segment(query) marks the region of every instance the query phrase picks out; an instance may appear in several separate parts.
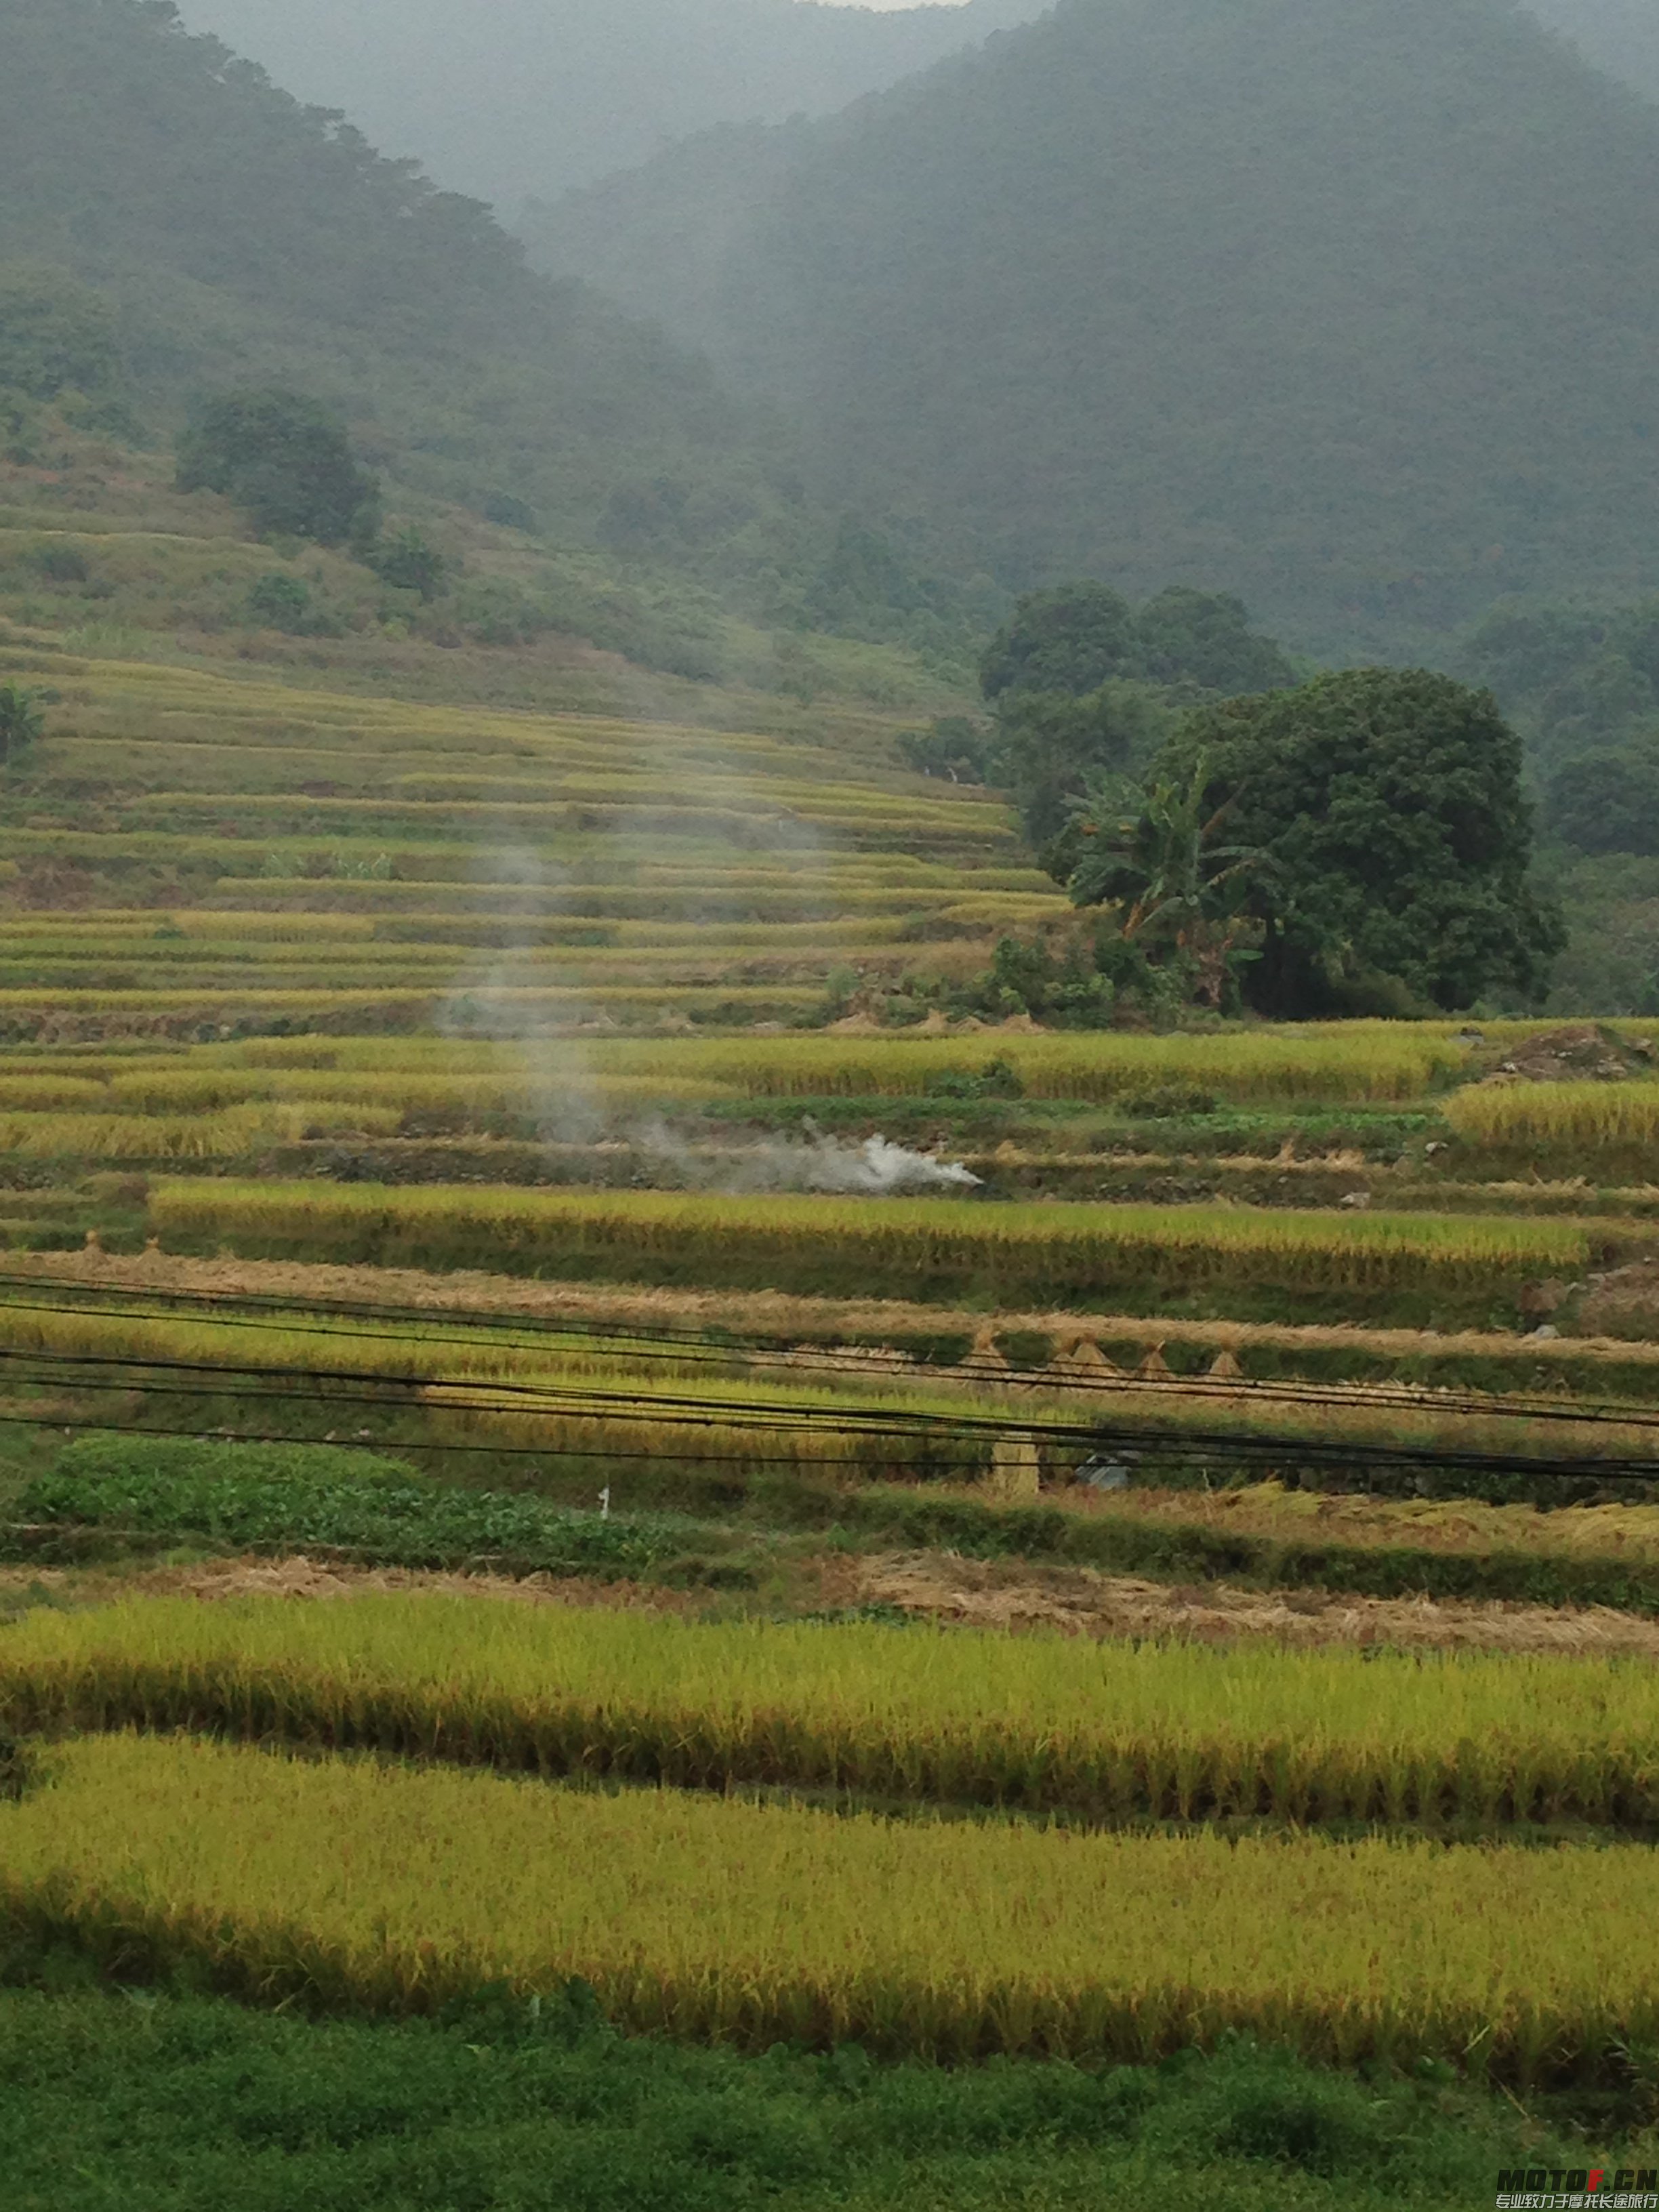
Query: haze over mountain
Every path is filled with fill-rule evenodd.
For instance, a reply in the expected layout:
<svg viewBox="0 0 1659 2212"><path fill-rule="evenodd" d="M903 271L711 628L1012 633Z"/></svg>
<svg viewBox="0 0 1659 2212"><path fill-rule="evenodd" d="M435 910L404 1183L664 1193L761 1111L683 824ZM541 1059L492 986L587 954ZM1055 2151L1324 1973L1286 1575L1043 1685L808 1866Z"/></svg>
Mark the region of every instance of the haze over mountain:
<svg viewBox="0 0 1659 2212"><path fill-rule="evenodd" d="M568 201L544 218L533 246L709 352L734 380L786 401L806 426L818 483L847 498L880 489L955 534L959 563L983 548L1009 583L1091 571L1139 595L1176 581L1242 591L1261 617L1313 647L1391 647L1456 625L1504 593L1650 588L1659 563L1659 119L1505 0L1065 0L1056 13L823 122L715 132Z"/></svg>
<svg viewBox="0 0 1659 2212"><path fill-rule="evenodd" d="M1659 8L1653 0L1530 0L1531 6L1544 21L1573 40L1586 58L1650 98L1659 101Z"/></svg>
<svg viewBox="0 0 1659 2212"><path fill-rule="evenodd" d="M415 156L442 185L491 200L510 217L527 197L548 197L649 158L666 142L723 123L825 114L1042 9L1045 0L981 0L890 10L795 0L183 0L185 21L264 66L281 86L304 100L341 110L386 152Z"/></svg>
<svg viewBox="0 0 1659 2212"><path fill-rule="evenodd" d="M721 393L708 367L625 317L585 285L543 279L481 204L434 191L410 166L381 160L356 132L305 110L212 40L185 35L167 8L141 0L0 0L0 388L8 383L8 350L59 347L110 314L125 395L151 431L170 436L194 398L240 386L283 385L315 396L343 416L368 459L411 489L472 507L529 514L566 544L606 545L608 516L673 485L674 529L659 533L651 558L720 587L793 572L816 539L832 544L837 520L804 502L787 446L765 411Z"/></svg>

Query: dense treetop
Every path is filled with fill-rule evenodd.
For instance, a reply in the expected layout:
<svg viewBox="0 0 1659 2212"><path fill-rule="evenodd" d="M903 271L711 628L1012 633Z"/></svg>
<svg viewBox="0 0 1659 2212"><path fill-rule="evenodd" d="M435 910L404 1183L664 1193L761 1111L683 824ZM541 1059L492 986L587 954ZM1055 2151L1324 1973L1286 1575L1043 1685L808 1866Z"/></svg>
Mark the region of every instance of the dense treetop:
<svg viewBox="0 0 1659 2212"><path fill-rule="evenodd" d="M1149 786L1194 787L1194 821L1224 827L1227 849L1255 861L1238 876L1239 907L1261 926L1260 951L1243 977L1245 994L1259 1010L1279 1017L1466 1008L1496 988L1525 994L1540 988L1565 939L1558 915L1531 886L1532 817L1522 790L1522 746L1491 696L1429 672L1358 669L1322 677L1300 688L1218 703L1190 714L1152 768Z"/></svg>
<svg viewBox="0 0 1659 2212"><path fill-rule="evenodd" d="M563 204L532 240L547 264L586 273L701 345L753 389L783 397L806 422L819 481L849 496L878 485L1015 586L1088 572L1138 595L1175 583L1239 590L1279 634L1331 655L1416 653L1505 594L1643 588L1659 543L1659 118L1506 0L1063 0L1055 13L824 122L719 132Z"/></svg>

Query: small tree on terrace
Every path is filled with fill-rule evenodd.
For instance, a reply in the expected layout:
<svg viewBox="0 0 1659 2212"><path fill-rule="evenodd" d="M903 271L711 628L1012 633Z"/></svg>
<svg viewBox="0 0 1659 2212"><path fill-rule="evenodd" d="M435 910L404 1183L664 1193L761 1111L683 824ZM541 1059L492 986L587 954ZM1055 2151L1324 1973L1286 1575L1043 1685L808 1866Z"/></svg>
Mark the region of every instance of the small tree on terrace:
<svg viewBox="0 0 1659 2212"><path fill-rule="evenodd" d="M12 764L42 737L45 726L41 694L16 685L0 686L0 763Z"/></svg>

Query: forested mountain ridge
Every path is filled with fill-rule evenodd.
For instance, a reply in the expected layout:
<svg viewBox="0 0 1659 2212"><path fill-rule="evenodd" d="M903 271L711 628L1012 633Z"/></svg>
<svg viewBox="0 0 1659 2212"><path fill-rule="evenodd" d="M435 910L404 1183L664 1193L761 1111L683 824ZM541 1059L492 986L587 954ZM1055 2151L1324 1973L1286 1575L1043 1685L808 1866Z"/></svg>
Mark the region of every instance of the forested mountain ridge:
<svg viewBox="0 0 1659 2212"><path fill-rule="evenodd" d="M183 0L185 20L261 63L288 90L330 107L342 107L381 145L417 156L441 181L491 200L510 218L527 198L547 198L648 158L665 143L722 123L831 112L1001 28L1039 14L1045 0L977 0L883 10L799 0L491 0L486 9L454 0Z"/></svg>
<svg viewBox="0 0 1659 2212"><path fill-rule="evenodd" d="M1134 593L1178 582L1240 591L1267 623L1313 651L1417 653L1506 594L1641 592L1659 555L1659 120L1508 0L1065 0L1055 13L824 122L714 134L562 204L532 239L547 264L580 271L712 353L730 376L787 402L806 426L819 485L848 497L880 484L1016 584L1092 572Z"/></svg>

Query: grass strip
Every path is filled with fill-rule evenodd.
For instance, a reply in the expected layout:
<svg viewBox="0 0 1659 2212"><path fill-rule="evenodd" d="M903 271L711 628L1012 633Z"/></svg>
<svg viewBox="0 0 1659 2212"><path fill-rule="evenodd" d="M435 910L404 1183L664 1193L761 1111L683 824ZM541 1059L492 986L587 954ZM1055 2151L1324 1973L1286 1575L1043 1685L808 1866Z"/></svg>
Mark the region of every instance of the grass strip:
<svg viewBox="0 0 1659 2212"><path fill-rule="evenodd" d="M1138 2063L1249 2034L1324 2062L1456 2060L1486 2077L1523 2083L1618 2073L1627 2051L1659 2036L1659 1988L1649 1955L1653 1859L1645 1847L1517 1851L1395 1841L1152 1839L945 1823L920 1826L669 1795L568 1793L459 1771L287 1759L191 1741L113 1737L55 1747L51 1783L0 1808L0 1917L17 1942L70 1941L112 1974L151 1977L186 1966L219 1991L323 2006L428 2013L497 1984L526 1995L585 1981L617 2027L750 2048L861 2041L874 2053L963 2061L1001 2054Z"/></svg>
<svg viewBox="0 0 1659 2212"><path fill-rule="evenodd" d="M1127 1498L1121 1510L1000 1506L908 1486L877 1486L853 1492L796 1482L757 1485L770 1514L794 1527L842 1531L854 1539L988 1559L1017 1558L1076 1565L1169 1582L1222 1582L1261 1589L1314 1589L1381 1598L1411 1597L1554 1606L1601 1606L1644 1616L1659 1613L1659 1562L1610 1546L1605 1556L1564 1539L1558 1549L1493 1537L1461 1550L1412 1538L1404 1527L1395 1540L1231 1528L1199 1516L1203 1493L1193 1492L1194 1518L1152 1518ZM1571 1515L1537 1516L1545 1525Z"/></svg>
<svg viewBox="0 0 1659 2212"><path fill-rule="evenodd" d="M1298 1824L1409 1823L1489 1830L1537 1821L1650 1829L1659 1822L1659 1674L1620 1659L1507 1655L1406 1656L1175 1643L1152 1646L854 1623L692 1622L632 1611L514 1607L476 1599L400 1594L320 1610L270 1599L149 1599L81 1613L33 1612L0 1639L0 1715L11 1735L140 1725L495 1765L505 1769L716 1790L738 1785L840 1790L873 1798L1062 1814L1095 1822L1273 1819Z"/></svg>
<svg viewBox="0 0 1659 2212"><path fill-rule="evenodd" d="M1425 2081L1359 2081L1307 2067L1286 2053L1236 2045L1205 2061L1094 2073L1045 2063L956 2069L872 2063L858 2047L748 2059L730 2051L621 2039L574 2000L531 2008L495 1997L459 2008L445 2023L266 2017L216 2001L151 1993L142 2004L75 1989L0 1992L0 2154L13 2212L406 2212L413 2204L505 2212L719 2212L778 2204L795 2212L1117 2212L1127 2203L1172 2200L1227 2212L1431 2212L1484 2199L1501 2166L1584 2167L1585 2143L1492 2097ZM1589 2163L1613 2172L1659 2162L1601 2115Z"/></svg>

